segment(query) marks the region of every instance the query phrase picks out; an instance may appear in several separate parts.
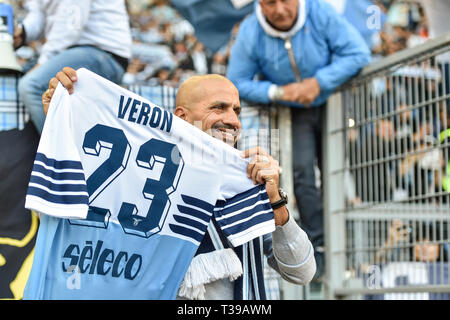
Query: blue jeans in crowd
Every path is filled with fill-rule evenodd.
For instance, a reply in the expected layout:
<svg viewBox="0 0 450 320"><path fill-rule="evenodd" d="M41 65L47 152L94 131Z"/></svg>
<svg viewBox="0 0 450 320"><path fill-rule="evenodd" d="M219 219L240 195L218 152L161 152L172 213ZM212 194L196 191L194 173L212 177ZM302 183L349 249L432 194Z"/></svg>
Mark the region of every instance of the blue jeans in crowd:
<svg viewBox="0 0 450 320"><path fill-rule="evenodd" d="M322 153L322 130L324 118L325 104L319 107L299 108L291 108L292 121L293 156L294 178L294 191L296 200L300 215L300 223L301 227L307 234L314 248L315 252L316 261L318 269L323 266L323 248L324 242L323 219L323 210L322 193L320 189L316 187L315 165L317 164L320 170L322 169L321 157Z"/></svg>
<svg viewBox="0 0 450 320"><path fill-rule="evenodd" d="M121 65L116 61L110 53L91 46L78 46L63 51L52 58L42 65L26 74L19 82L19 94L31 119L39 133L41 133L44 125L45 117L42 106L42 94L47 90L50 79L65 67L70 67L76 70L83 67L115 83L119 83L125 71Z"/></svg>

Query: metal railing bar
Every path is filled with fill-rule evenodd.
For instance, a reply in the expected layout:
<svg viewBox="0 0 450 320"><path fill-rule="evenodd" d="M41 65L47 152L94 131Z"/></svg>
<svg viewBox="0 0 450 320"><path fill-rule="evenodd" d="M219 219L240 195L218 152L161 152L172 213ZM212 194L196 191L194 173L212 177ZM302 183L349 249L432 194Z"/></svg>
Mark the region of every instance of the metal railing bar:
<svg viewBox="0 0 450 320"><path fill-rule="evenodd" d="M418 103L406 107L402 109L390 112L379 116L375 116L367 119L359 121L354 123L353 127L348 127L348 126L341 128L331 130L327 133L330 135L337 134L350 128L354 128L361 127L365 125L371 124L380 120L383 120L388 118L408 111L412 111L421 107L424 107L434 103L443 102L450 98L450 94L447 94L431 100Z"/></svg>
<svg viewBox="0 0 450 320"><path fill-rule="evenodd" d="M402 64L413 59L417 59L418 56L421 57L428 54L433 54L437 51L442 48L450 45L450 31L448 33L435 39L431 39L420 45L410 48L405 49L390 55L378 61L373 62L367 66L352 80L346 84L350 85L354 83L358 79L367 77L372 76L378 72L391 68L397 65Z"/></svg>

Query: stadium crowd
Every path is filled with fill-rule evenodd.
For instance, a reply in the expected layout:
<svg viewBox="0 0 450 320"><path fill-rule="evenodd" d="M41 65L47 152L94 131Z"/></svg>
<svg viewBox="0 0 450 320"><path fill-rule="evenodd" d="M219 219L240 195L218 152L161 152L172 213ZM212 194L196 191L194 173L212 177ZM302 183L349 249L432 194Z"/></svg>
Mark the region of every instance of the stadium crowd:
<svg viewBox="0 0 450 320"><path fill-rule="evenodd" d="M226 71L226 66L231 43L214 54L208 51L202 43L196 39L192 25L178 13L167 0L146 1L142 0L129 0L127 4L133 42L132 47L132 57L122 81L124 85L138 84L153 85L164 85L176 87L191 75L198 74L214 73L224 75ZM30 69L37 59L42 43L37 40L21 48L16 52L19 60L25 71ZM25 0L19 0L17 4L17 13L16 17L18 24L26 16Z"/></svg>
<svg viewBox="0 0 450 320"><path fill-rule="evenodd" d="M168 0L127 0L133 41L132 50L132 58L122 81L126 84L166 85L176 87L185 79L194 74L215 73L225 75L232 44L239 28L239 23L233 30L232 40L216 53L211 53L196 37L192 25L184 19ZM372 53L374 58L386 56L406 48L411 48L428 40L428 33L427 20L423 8L419 2L409 1L380 0L375 2L388 17L387 21L381 31L376 33L373 37ZM30 44L21 48L17 52L20 64L24 67L24 71L32 67L38 56L42 43L35 41ZM16 19L19 24L26 15L25 0L18 0L16 4Z"/></svg>

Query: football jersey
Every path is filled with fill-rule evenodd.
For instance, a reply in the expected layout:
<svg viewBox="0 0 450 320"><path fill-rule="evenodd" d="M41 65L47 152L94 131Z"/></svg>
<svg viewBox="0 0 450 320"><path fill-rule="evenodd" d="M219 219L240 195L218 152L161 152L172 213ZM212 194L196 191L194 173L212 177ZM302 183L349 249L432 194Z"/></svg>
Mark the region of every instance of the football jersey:
<svg viewBox="0 0 450 320"><path fill-rule="evenodd" d="M275 229L273 214L264 185L256 185L245 175L249 160L241 157L240 152L147 100L85 69L78 69L74 92L71 96L59 83L52 99L36 156L26 198L26 207L42 213L32 270L24 294L24 299L174 299L180 284L213 215L231 245L238 246Z"/></svg>

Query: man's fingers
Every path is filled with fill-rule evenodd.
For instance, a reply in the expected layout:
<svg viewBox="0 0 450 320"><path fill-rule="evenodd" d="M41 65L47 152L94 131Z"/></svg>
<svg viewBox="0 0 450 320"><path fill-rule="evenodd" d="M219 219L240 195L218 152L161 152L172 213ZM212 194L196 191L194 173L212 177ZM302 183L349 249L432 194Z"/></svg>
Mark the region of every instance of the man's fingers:
<svg viewBox="0 0 450 320"><path fill-rule="evenodd" d="M68 67L64 67L62 70L62 72L68 76L73 82L76 82L78 80L76 72L73 68Z"/></svg>
<svg viewBox="0 0 450 320"><path fill-rule="evenodd" d="M265 175L270 172L271 176L273 173L273 175L277 174L277 167L271 162L257 162L252 166L250 174L250 177L254 183L263 183L264 179L261 180L261 175L258 179L258 174L262 173Z"/></svg>
<svg viewBox="0 0 450 320"><path fill-rule="evenodd" d="M56 78L68 91L70 95L71 94L73 93L73 80L65 73L61 71L57 73Z"/></svg>
<svg viewBox="0 0 450 320"><path fill-rule="evenodd" d="M65 67L62 71L58 72L55 77L51 78L49 82L48 88L42 95L42 102L44 113L47 114L50 102L56 88L60 82L68 91L70 95L74 92L73 83L77 81L76 71L69 67Z"/></svg>
<svg viewBox="0 0 450 320"><path fill-rule="evenodd" d="M306 96L308 95L300 95L297 101L300 104L309 104L313 102L313 101L312 97Z"/></svg>
<svg viewBox="0 0 450 320"><path fill-rule="evenodd" d="M251 177L253 169L254 169L255 165L259 163L268 164L272 161L271 157L267 155L255 155L257 156L253 156L253 157L250 161L247 167L247 174L250 178Z"/></svg>
<svg viewBox="0 0 450 320"><path fill-rule="evenodd" d="M259 147L255 147L245 150L242 154L242 158L247 158L252 157L247 167L247 174L250 179L255 183L264 183L264 174L260 175L268 169L273 171L273 174L278 174L278 162L271 157L265 150L258 146ZM265 170L259 175L258 177L258 173L262 170Z"/></svg>
<svg viewBox="0 0 450 320"><path fill-rule="evenodd" d="M242 157L245 158L251 157L255 155L261 155L270 156L265 150L258 146L256 147L255 147L248 149L243 152L242 153Z"/></svg>
<svg viewBox="0 0 450 320"><path fill-rule="evenodd" d="M269 182L270 179L275 179L276 177L276 171L271 168L267 169L263 169L259 170L255 178L256 182L260 184L262 184L266 182Z"/></svg>
<svg viewBox="0 0 450 320"><path fill-rule="evenodd" d="M49 87L42 95L42 103L44 114L47 115L48 110L51 99L54 92L54 89L50 89Z"/></svg>
<svg viewBox="0 0 450 320"><path fill-rule="evenodd" d="M273 159L268 155L264 155L258 154L260 155L254 155L250 161L249 163L252 164L259 163L257 162L267 163L271 162Z"/></svg>
<svg viewBox="0 0 450 320"><path fill-rule="evenodd" d="M51 90L55 90L59 82L57 78L55 77L54 77L50 79L48 89Z"/></svg>

